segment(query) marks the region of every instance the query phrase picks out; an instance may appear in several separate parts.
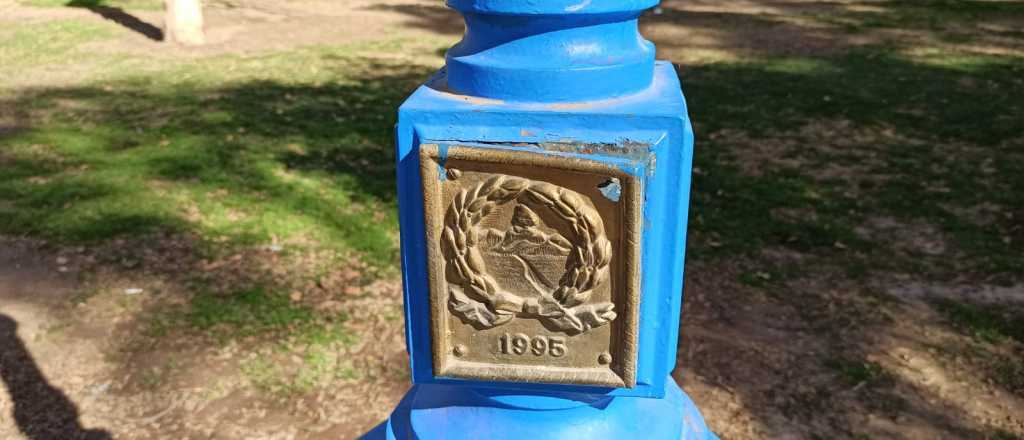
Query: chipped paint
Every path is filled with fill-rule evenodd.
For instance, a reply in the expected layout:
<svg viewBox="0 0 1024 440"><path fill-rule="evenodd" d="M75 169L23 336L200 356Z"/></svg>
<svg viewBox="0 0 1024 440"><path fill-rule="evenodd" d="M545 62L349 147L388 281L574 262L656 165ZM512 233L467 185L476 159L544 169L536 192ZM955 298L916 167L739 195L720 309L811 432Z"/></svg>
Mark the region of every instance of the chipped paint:
<svg viewBox="0 0 1024 440"><path fill-rule="evenodd" d="M461 389L471 396L489 389L515 396L524 409L546 408L550 400L590 394L610 399L607 408L581 407L579 418L567 420L565 411L510 411L493 399L454 399L461 406L438 406L443 412L400 406L387 426L394 438L429 437L437 433L461 433L463 437L517 439L538 432L558 432L567 436L627 438L641 416L654 439L714 438L701 423L697 409L669 376L675 364L680 314L693 136L676 70L668 62L654 62L655 48L638 33L637 19L658 0L448 0L448 5L464 14L467 30L462 43L447 51L446 66L402 105L396 130L399 210L407 337L414 388L403 402L415 401L417 392L430 399L456 395ZM548 172L535 177L567 181L575 177L556 174L577 165L602 167L584 182L590 199L608 209L640 204L641 237L630 239L631 248L640 248L639 271L643 293L639 305L635 387L596 388L566 381L541 383L502 376L450 377L434 369L435 346L431 341L431 307L446 310L442 295L432 295L427 253L437 241L437 227L425 221L430 201L424 191L437 179L460 180L442 168L457 164L459 148L465 146L495 154L494 173L513 173L535 166L501 161L501 155L531 156ZM421 149L436 143L438 168L422 160ZM420 421L414 433L406 422L414 416ZM599 426L618 431L596 433L588 428ZM528 414L527 424L519 423L521 414ZM694 414L683 423L680 413ZM551 428L536 430L540 423Z"/></svg>
<svg viewBox="0 0 1024 440"><path fill-rule="evenodd" d="M499 142L450 139L451 140L431 140L429 144L438 144L442 147L441 157L442 165L448 147L456 144L467 145L479 145L497 148L509 148L530 150L550 154L578 155L612 157L626 160L629 164L619 164L622 171L634 174L640 172L635 168L642 167L649 177L653 176L654 168L657 162L656 155L650 143L625 140L614 143L581 142L567 139L551 142Z"/></svg>
<svg viewBox="0 0 1024 440"><path fill-rule="evenodd" d="M621 197L621 183L618 178L613 177L598 187L599 190L605 197L614 202L618 202Z"/></svg>
<svg viewBox="0 0 1024 440"><path fill-rule="evenodd" d="M566 13L567 12L575 12L584 9L584 8L592 3L592 0L586 0L582 2L581 3L569 6L565 8Z"/></svg>

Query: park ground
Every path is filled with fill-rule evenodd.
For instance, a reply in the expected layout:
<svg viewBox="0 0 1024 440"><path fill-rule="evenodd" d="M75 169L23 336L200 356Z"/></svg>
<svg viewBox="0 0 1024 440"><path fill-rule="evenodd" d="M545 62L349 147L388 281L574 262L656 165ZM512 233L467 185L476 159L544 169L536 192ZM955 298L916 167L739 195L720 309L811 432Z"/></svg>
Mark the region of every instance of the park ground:
<svg viewBox="0 0 1024 440"><path fill-rule="evenodd" d="M208 45L188 49L161 43L158 0L0 0L0 376L0 438L61 438L304 439L354 438L384 419L409 385L403 338L391 125L401 100L443 62L443 52L462 34L461 20L435 0L212 0L207 3ZM644 16L642 30L679 69L698 136L678 379L723 439L1024 439L1024 1L892 0L668 0Z"/></svg>

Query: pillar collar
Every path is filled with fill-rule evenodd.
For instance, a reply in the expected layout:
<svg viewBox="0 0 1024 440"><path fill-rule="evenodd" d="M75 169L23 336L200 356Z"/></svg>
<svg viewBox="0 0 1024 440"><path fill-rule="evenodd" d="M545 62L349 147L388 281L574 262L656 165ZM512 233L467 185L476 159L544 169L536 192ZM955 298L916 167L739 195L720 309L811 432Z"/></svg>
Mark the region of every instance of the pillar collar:
<svg viewBox="0 0 1024 440"><path fill-rule="evenodd" d="M638 19L643 11L657 4L659 0L448 0L447 5L457 10L465 17L466 31L463 40L447 52L447 88L458 94L501 100L528 102L565 102L607 99L639 92L650 86L653 76L655 46L639 36Z"/></svg>

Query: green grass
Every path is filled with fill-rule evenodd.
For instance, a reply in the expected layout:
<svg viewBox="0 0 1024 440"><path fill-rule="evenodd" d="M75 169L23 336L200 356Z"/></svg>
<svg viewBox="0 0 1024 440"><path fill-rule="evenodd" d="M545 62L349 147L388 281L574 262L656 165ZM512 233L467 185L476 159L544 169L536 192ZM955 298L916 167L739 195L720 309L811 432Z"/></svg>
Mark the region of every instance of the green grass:
<svg viewBox="0 0 1024 440"><path fill-rule="evenodd" d="M69 65L82 60L86 57L85 53L77 50L80 45L113 37L115 33L110 25L74 20L47 21L6 24L0 30L0 77L11 78L20 75L25 68L33 66L47 66L52 70L61 65ZM6 85L0 83L0 92Z"/></svg>
<svg viewBox="0 0 1024 440"><path fill-rule="evenodd" d="M991 382L999 385L1008 391L1019 396L1024 396L1024 364L1021 357L1021 348L1024 343L1024 312L1012 307L993 305L977 305L948 299L933 301L933 306L949 320L958 329L972 338L977 343L970 348L968 358L975 360L979 366L979 373L987 376ZM1009 355L1002 351L1000 347L1009 350Z"/></svg>
<svg viewBox="0 0 1024 440"><path fill-rule="evenodd" d="M242 246L277 239L319 243L330 248L358 253L377 267L393 266L397 260L391 128L398 103L435 67L404 61L383 61L371 55L382 53L434 53L447 42L394 40L333 47L319 47L258 56L225 56L156 65L140 58L110 56L110 66L94 68L82 85L6 93L0 104L21 114L24 122L2 138L0 181L0 232L32 235L71 242L92 242L162 230L187 231L217 243ZM688 66L681 71L698 133L693 218L694 258L730 257L777 245L807 252L833 252L837 247L867 254L868 259L849 261L861 277L877 266L949 273L955 268L1009 282L1024 275L1015 257L1024 251L1024 234L1010 216L985 224L955 212L986 203L1009 209L1024 205L1024 152L1017 144L1024 122L1012 116L1024 113L1023 63L1020 59L942 52L912 56L890 46L870 46L827 58L771 57ZM939 225L969 255L956 261L895 259L880 244L863 241L854 232L869 212ZM58 22L17 26L9 51L13 65L38 66L78 52L75 47L108 31L88 25ZM756 177L741 170L747 153L729 137L709 136L724 131L767 142L789 135L790 144L779 156L801 164L795 169L770 169ZM799 131L815 121L845 121L862 132L892 135L871 137L852 148L824 150L815 145L829 141L828 132L813 138ZM886 179L828 180L811 172L833 164L857 165L868 156L881 157L863 172ZM986 4L930 2L922 7L940 14L994 14ZM782 209L807 215L780 218L772 214ZM884 4L894 21L902 5ZM977 165L989 160L994 171L985 175Z"/></svg>
<svg viewBox="0 0 1024 440"><path fill-rule="evenodd" d="M357 52L379 50L377 45L355 47L320 48L262 57L206 60L172 67L159 73L129 74L102 84L24 92L0 101L0 105L26 113L46 114L6 136L0 154L0 196L9 215L0 218L0 232L33 235L69 242L93 242L166 230L198 233L198 237L226 245L250 245L275 239L296 241L358 254L378 269L397 264L396 213L391 129L397 105L430 69L413 65L371 62L360 58Z"/></svg>
<svg viewBox="0 0 1024 440"><path fill-rule="evenodd" d="M870 280L875 270L930 279L1009 284L1023 282L1024 213L1024 56L981 55L966 46L983 47L993 38L1022 39L1024 34L1011 26L982 27L983 23L1020 21L1024 14L1019 2L928 0L872 3L877 9L805 17L849 31L834 38L839 51L805 56L786 50L736 58L743 61L687 62L679 68L697 134L689 259L759 262L739 268L738 282L763 290L773 300L791 305L808 331L830 344L822 356L836 383L872 388L864 403L884 414L904 414L911 405L885 389L896 380L878 364L845 355L864 333L877 331L900 301L866 288L851 288L849 297L837 296L844 282ZM93 21L24 22L0 29L0 77L11 80L0 83L0 234L42 238L58 244L102 244L167 232L199 241L197 249L227 255L239 248L275 242L300 253L325 249L341 263L354 256L370 267L361 283L399 270L392 129L397 105L438 66L451 37L384 38L380 41L232 55L150 56L94 49L97 43L134 32L93 16ZM256 388L281 397L308 395L340 381L373 379L346 352L361 337L346 326L346 315L321 313L284 295L291 290L268 281L251 288L197 282L187 287L189 304L144 315L148 350L168 335L235 345L252 353L238 370ZM1002 309L941 301L936 306L955 326L978 341L968 355L981 374L1006 389L1024 396L1024 368L1019 360L994 352L1024 342L1022 315ZM929 255L902 250L884 239L863 237L857 230L876 215L937 227L949 246L946 255ZM158 9L154 0L23 0L34 5ZM726 13L721 16L773 33L797 27L769 14ZM877 44L854 46L842 38L884 30L923 32L924 40L879 39ZM779 248L800 252L800 264L760 264L761 251ZM170 368L140 372L143 387L158 388ZM790 284L806 276L823 277L824 292ZM836 413L811 397L803 411ZM401 315L387 309L383 318L401 327ZM833 167L855 170L848 175L822 173ZM991 215L968 214L980 206L993 211ZM811 392L828 394L832 385Z"/></svg>
<svg viewBox="0 0 1024 440"><path fill-rule="evenodd" d="M872 28L907 28L943 30L959 25L971 25L980 20L1024 15L1024 6L1017 2L1003 2L960 0L919 0L913 2L897 1L879 2L877 6L882 8L882 12L847 13L846 15L860 19L862 26Z"/></svg>
<svg viewBox="0 0 1024 440"><path fill-rule="evenodd" d="M1011 24L1024 16L1024 6L1017 2L1005 2L974 0L928 0L906 1L893 0L882 2L872 2L870 8L853 9L849 8L839 13L809 13L805 15L822 24L834 26L848 33L861 35L882 30L898 29L902 31L925 32L930 40L950 44L970 43L982 37L1024 37L1024 32ZM897 45L904 44L903 38L895 36L886 44ZM1002 28L991 28L983 25L992 22L1008 24Z"/></svg>
<svg viewBox="0 0 1024 440"><path fill-rule="evenodd" d="M857 385L877 380L881 378L885 375L885 371L880 365L870 362L843 360L845 359L833 359L826 361L825 365L839 374L843 381L850 385Z"/></svg>
<svg viewBox="0 0 1024 440"><path fill-rule="evenodd" d="M255 334L310 322L314 317L312 311L306 307L293 305L287 296L265 292L263 289L256 288L233 293L224 297L211 294L200 294L192 300L191 308L185 317L190 324L199 329L210 329L217 326L231 326L233 331L243 334Z"/></svg>
<svg viewBox="0 0 1024 440"><path fill-rule="evenodd" d="M1024 364L1020 357L1009 357L999 359L994 366L992 376L996 382L1012 393L1018 396L1024 397Z"/></svg>
<svg viewBox="0 0 1024 440"><path fill-rule="evenodd" d="M1024 313L1014 312L1004 307L976 305L949 300L939 300L934 302L935 307L947 317L952 323L978 340L990 343L1000 343L1005 341L1014 340L1020 343L1024 343Z"/></svg>
<svg viewBox="0 0 1024 440"><path fill-rule="evenodd" d="M776 245L806 251L823 250L839 242L846 248L875 254L870 264L909 269L919 263L912 259L894 259L884 243L863 242L852 231L866 219L865 214L889 215L909 221L920 220L940 227L968 256L952 263L949 259L929 261L923 270L947 274L953 268L1010 282L1024 276L1018 255L1024 254L1024 233L1012 215L1024 202L1024 150L1020 136L1024 131L1024 107L1024 61L998 57L949 56L920 59L877 47L819 60L780 57L686 67L682 74L698 136L691 228L703 239L692 242L696 258L736 255ZM759 176L744 172L741 166L752 160L745 149L764 142L775 148L775 158L797 164L789 168L769 167ZM989 203L1011 214L988 223L959 213ZM853 167L852 177L830 179L815 172L835 165ZM815 131L807 127L817 121L846 124L853 129L830 132L829 124ZM781 219L771 214L781 208L804 214ZM752 144L736 143L738 133ZM840 147L819 148L835 143Z"/></svg>
<svg viewBox="0 0 1024 440"><path fill-rule="evenodd" d="M239 365L240 372L257 388L283 398L304 394L327 387L336 381L357 379L360 373L343 353L344 349L356 343L360 338L345 327L346 315L317 313L308 306L294 303L285 295L269 292L261 287L234 292L227 295L199 294L183 309L158 314L150 319L152 337L163 337L168 330L182 327L205 333L222 343L233 341L240 342L254 336L262 341L277 341L273 350L265 348L265 344L243 346L260 352L250 356Z"/></svg>
<svg viewBox="0 0 1024 440"><path fill-rule="evenodd" d="M1004 430L999 429L991 432L987 433L985 439L988 440L1019 440L1024 439L1024 437Z"/></svg>
<svg viewBox="0 0 1024 440"><path fill-rule="evenodd" d="M782 245L796 249L831 248L838 242L848 245L856 245L861 242L852 232L853 221L846 212L856 205L854 201L844 197L833 188L821 187L805 176L788 173L775 173L755 178L743 174L714 151L717 146L713 141L704 143L705 152L695 160L702 173L696 176L692 228L710 239L701 246L700 256L733 255L773 245ZM780 208L809 209L819 214L818 219L808 218L782 220L773 218L772 211Z"/></svg>
<svg viewBox="0 0 1024 440"><path fill-rule="evenodd" d="M32 236L66 244L102 245L120 238L133 239L166 232L188 238L205 259L228 255L238 248L275 242L285 244L285 253L328 255L344 265L354 256L366 281L396 273L398 265L397 222L391 133L396 109L405 96L436 68L436 40L393 40L328 47L313 47L255 56L223 56L154 63L144 58L102 55L81 67L83 72L66 86L2 90L0 99L0 233ZM360 338L346 327L346 314L317 312L309 305L293 302L273 280L250 289L232 285L213 288L207 283L193 279L190 303L145 313L145 341L132 346L151 347L164 337L203 335L220 344L271 346L274 354L243 363L240 371L257 387L282 396L301 394L360 376L360 371L341 352ZM41 58L26 50L6 51L21 79L56 62L55 57ZM405 45L422 48L427 57L380 61L375 54L405 50ZM74 42L45 36L41 39L66 55L79 53L87 37ZM154 370L141 379L146 387L156 387L161 380ZM63 28L47 26L25 29L53 33Z"/></svg>
<svg viewBox="0 0 1024 440"><path fill-rule="evenodd" d="M287 296L262 286L220 294L202 292L194 296L187 306L160 311L148 317L147 336L159 338L176 329L192 330L205 334L220 342L239 341L251 337L276 339L280 341L279 350L283 352L350 345L358 341L358 337L345 327L348 317L345 313L324 313L313 310L309 305L294 302Z"/></svg>
<svg viewBox="0 0 1024 440"><path fill-rule="evenodd" d="M242 319L240 323L229 324L234 336L239 329L257 330L290 327L288 338L278 345L276 354L268 354L253 356L244 361L239 367L242 374L255 386L263 391L283 397L307 394L314 390L327 388L336 381L357 379L361 374L343 352L344 347L349 347L358 341L358 337L344 327L345 316L317 316L313 319L294 314L296 310L306 309L280 303L272 305L264 303L265 298L256 301L264 304L259 307L276 310L277 318L272 318L269 326L263 319ZM225 320L217 318L218 324L226 324ZM193 303L193 312L198 307Z"/></svg>
<svg viewBox="0 0 1024 440"><path fill-rule="evenodd" d="M259 357L250 358L242 363L239 368L243 376L254 386L262 391L272 394L280 398L285 398L307 394L319 389L328 389L337 381L355 380L361 376L351 363L344 360L338 354L322 350L311 350L302 360L301 365L285 365L281 362Z"/></svg>
<svg viewBox="0 0 1024 440"><path fill-rule="evenodd" d="M338 321L344 322L345 320L334 316L332 321L324 325L308 326L293 336L295 345L311 347L322 347L334 344L351 345L358 341L358 337L347 330Z"/></svg>

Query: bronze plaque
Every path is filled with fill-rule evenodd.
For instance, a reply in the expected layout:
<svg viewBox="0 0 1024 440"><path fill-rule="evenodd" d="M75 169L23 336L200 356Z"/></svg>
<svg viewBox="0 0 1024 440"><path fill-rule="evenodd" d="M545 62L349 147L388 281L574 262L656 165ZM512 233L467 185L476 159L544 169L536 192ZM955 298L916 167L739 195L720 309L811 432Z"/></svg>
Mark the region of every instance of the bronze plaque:
<svg viewBox="0 0 1024 440"><path fill-rule="evenodd" d="M641 202L640 180L614 166L590 160L518 150L451 146L441 160L438 145L421 145L421 157L428 253L434 375L440 377L501 381L635 387L638 326Z"/></svg>

